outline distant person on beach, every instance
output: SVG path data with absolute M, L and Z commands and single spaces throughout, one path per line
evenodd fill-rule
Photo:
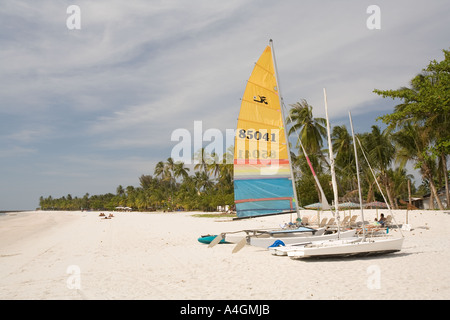
M 382 214 L 381 212 L 380 219 L 377 221 L 377 219 L 374 220 L 376 221 L 382 226 L 384 227 L 386 221 L 386 217 L 385 219 L 383 212 Z

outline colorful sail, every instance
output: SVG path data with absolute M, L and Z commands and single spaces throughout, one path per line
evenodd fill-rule
M 296 208 L 288 148 L 286 142 L 285 128 L 282 113 L 272 50 L 271 46 L 267 46 L 263 53 L 257 62 L 249 79 L 243 96 L 239 115 L 235 140 L 234 167 L 234 192 L 237 216 L 241 218 L 290 212 L 294 212 Z

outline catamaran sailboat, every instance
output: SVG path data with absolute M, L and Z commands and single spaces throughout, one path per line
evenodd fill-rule
M 402 247 L 404 238 L 392 238 L 388 237 L 384 238 L 366 238 L 364 220 L 359 173 L 359 169 L 357 152 L 352 120 L 350 112 L 349 115 L 353 140 L 356 163 L 356 167 L 358 182 L 358 187 L 361 206 L 361 212 L 363 224 L 363 234 L 362 238 L 342 239 L 339 237 L 330 241 L 315 242 L 299 246 L 293 250 L 287 251 L 288 256 L 293 259 L 298 259 L 312 257 L 325 257 L 348 256 L 362 255 L 383 254 L 400 251 Z M 324 88 L 325 100 L 325 107 L 327 110 L 326 93 Z M 330 152 L 330 157 L 333 157 L 332 152 Z M 334 166 L 333 161 L 331 161 L 331 165 Z M 328 113 L 326 113 L 327 119 L 328 122 Z M 328 135 L 330 135 L 329 128 L 328 130 Z M 382 194 L 381 188 L 379 188 Z
M 301 220 L 292 165 L 290 158 L 288 138 L 282 107 L 283 103 L 280 91 L 272 39 L 256 63 L 249 79 L 242 99 L 235 140 L 234 161 L 234 193 L 237 217 L 241 219 L 288 213 L 297 213 L 297 221 Z M 241 243 L 267 247 L 282 238 L 285 243 L 304 241 L 310 241 L 321 238 L 328 239 L 335 238 L 338 234 L 325 234 L 325 229 L 314 229 L 301 226 L 295 229 L 273 230 L 244 230 L 239 234 L 235 232 L 223 233 L 217 236 L 209 245 L 212 246 L 221 241 L 237 243 L 239 238 Z M 352 230 L 342 234 L 342 237 L 353 236 L 356 232 Z M 326 202 L 324 194 L 321 199 Z

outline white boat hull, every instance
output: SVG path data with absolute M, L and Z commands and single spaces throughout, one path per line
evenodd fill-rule
M 288 256 L 293 259 L 299 259 L 313 257 L 327 257 L 344 256 L 369 255 L 395 252 L 401 250 L 403 242 L 403 238 L 376 238 L 364 241 L 336 240 L 320 243 L 314 243 L 303 246 L 288 252 Z
M 305 241 L 296 243 L 288 244 L 285 246 L 272 247 L 268 248 L 270 253 L 274 255 L 280 256 L 284 256 L 288 255 L 288 252 L 295 251 L 296 251 L 303 247 L 307 245 L 325 243 L 323 242 L 328 242 L 331 240 L 337 240 L 337 234 L 333 239 L 328 238 L 318 237 L 317 239 L 313 239 L 313 241 Z M 342 234 L 341 232 L 341 239 L 343 239 L 347 242 L 360 240 L 361 238 L 355 236 L 355 233 L 346 233 Z
M 267 248 L 272 245 L 275 241 L 280 240 L 286 245 L 289 245 L 303 243 L 309 243 L 315 241 L 322 241 L 334 239 L 337 239 L 338 233 L 333 233 L 331 234 L 321 234 L 317 235 L 305 234 L 298 234 L 289 236 L 277 237 L 266 237 L 248 236 L 247 240 L 247 244 L 254 246 L 263 248 Z M 340 233 L 341 238 L 347 238 L 355 236 L 356 230 L 348 230 Z M 227 235 L 225 237 L 226 241 L 235 243 L 242 239 L 244 236 L 239 237 L 235 235 L 232 238 Z

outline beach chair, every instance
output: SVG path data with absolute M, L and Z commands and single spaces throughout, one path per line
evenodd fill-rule
M 349 227 L 356 227 L 357 225 L 356 221 L 358 217 L 358 215 L 353 215 L 350 220 L 349 223 Z
M 388 215 L 386 218 L 384 225 L 384 227 L 392 227 L 392 215 Z
M 309 218 L 306 216 L 305 216 L 301 218 L 301 223 L 304 225 L 308 225 L 309 223 Z
M 330 218 L 328 222 L 327 222 L 325 226 L 328 227 L 336 227 L 335 220 L 335 218 Z
M 328 218 L 323 218 L 319 224 L 319 227 L 325 227 L 327 224 Z
M 345 216 L 344 218 L 340 223 L 340 227 L 346 227 L 348 225 L 350 218 L 350 216 Z

